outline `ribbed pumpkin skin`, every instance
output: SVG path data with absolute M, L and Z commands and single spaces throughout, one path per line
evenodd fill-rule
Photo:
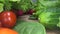
M 19 31 L 19 34 L 46 34 L 46 33 L 45 29 L 43 25 L 39 23 L 27 22 L 23 22 L 19 24 L 14 27 L 14 31 L 15 29 L 18 33 Z

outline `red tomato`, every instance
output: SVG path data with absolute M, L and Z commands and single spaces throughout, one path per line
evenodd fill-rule
M 1 18 L 1 14 L 0 17 L 0 27 L 2 27 Z
M 0 20 L 0 27 L 2 27 L 2 24 Z
M 13 12 L 9 11 L 5 11 L 1 13 L 1 21 L 3 26 L 5 27 L 9 27 L 9 28 L 14 26 L 16 22 L 16 16 Z

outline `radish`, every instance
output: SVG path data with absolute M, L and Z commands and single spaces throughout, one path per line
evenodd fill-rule
M 24 14 L 23 10 L 18 10 L 17 12 L 17 16 L 22 16 Z
M 27 13 L 31 15 L 36 11 L 32 9 L 29 9 Z

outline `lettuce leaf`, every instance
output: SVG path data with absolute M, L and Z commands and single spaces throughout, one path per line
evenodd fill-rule
M 60 8 L 55 8 L 57 7 L 53 8 L 46 8 L 43 12 L 39 14 L 38 18 L 39 22 L 43 24 L 46 28 L 51 29 L 56 29 L 57 27 L 57 25 L 59 22 L 60 10 Z
M 41 24 L 37 22 L 32 22 L 34 21 L 30 22 L 28 22 L 23 20 L 21 21 L 16 22 L 18 23 L 13 29 L 19 33 L 20 34 L 46 34 L 46 32 L 45 27 Z
M 3 10 L 4 4 L 2 3 L 0 3 L 0 13 L 4 10 L 4 8 Z
M 57 7 L 57 4 L 59 7 L 59 3 L 58 5 L 59 1 L 57 0 L 37 0 L 37 6 L 35 8 L 36 12 L 35 15 L 37 16 L 42 12 L 44 12 L 44 9 L 48 8 L 52 8 L 53 6 L 53 8 Z
M 5 0 L 0 0 L 0 4 L 1 3 L 5 2 Z
M 57 27 L 59 27 L 60 29 L 60 16 L 59 19 L 59 24 L 58 22 Z
M 11 10 L 13 8 L 11 6 L 13 5 L 8 1 L 10 0 L 5 0 L 4 5 L 4 10 Z

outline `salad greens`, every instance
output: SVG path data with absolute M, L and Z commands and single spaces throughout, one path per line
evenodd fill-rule
M 41 23 L 46 27 L 52 29 L 53 28 L 60 27 L 59 25 L 59 21 L 60 11 L 60 1 L 58 0 L 0 0 L 0 12 L 4 11 L 5 10 L 12 10 L 10 9 L 23 10 L 25 12 L 26 12 L 30 9 L 33 9 L 37 12 L 33 13 L 33 15 L 34 17 L 31 17 L 34 19 L 35 16 L 35 19 L 37 17 L 40 23 Z M 22 13 L 22 12 L 21 11 L 21 13 Z
M 3 10 L 4 4 L 2 3 L 0 3 L 0 14 Z
M 41 24 L 37 22 L 33 22 L 21 21 L 16 22 L 18 23 L 13 29 L 19 33 L 20 34 L 46 34 L 46 32 L 45 27 Z
M 4 3 L 4 10 L 11 10 L 13 8 L 11 6 L 13 5 L 8 1 L 10 0 L 6 0 Z
M 34 7 L 33 4 L 31 0 L 21 0 L 19 2 L 15 3 L 16 6 L 13 5 L 14 6 L 13 8 L 15 9 L 22 10 L 25 12 L 28 11 L 29 9 L 33 9 Z M 16 6 L 18 6 L 16 7 Z
M 60 27 L 60 16 L 59 18 L 59 24 L 58 22 L 57 26 Z
M 34 3 L 36 3 L 31 0 L 0 0 L 0 2 L 4 4 L 4 10 L 12 10 L 10 9 L 22 10 L 25 12 L 29 10 L 29 9 L 33 9 L 34 7 Z
M 36 13 L 33 14 L 37 16 L 40 14 L 40 13 L 44 11 L 44 9 L 49 8 L 56 7 L 58 2 L 59 1 L 53 0 L 55 1 L 51 1 L 45 0 L 47 1 L 43 0 L 37 0 L 38 2 L 37 1 L 37 6 L 35 7 Z
M 46 8 L 48 9 L 44 9 L 46 10 L 40 14 L 38 18 L 39 22 L 41 22 L 44 26 L 45 24 L 46 28 L 53 29 L 51 28 L 56 28 L 58 23 L 59 23 L 59 16 L 60 16 L 58 12 L 60 12 L 60 11 L 56 11 L 59 9 L 51 8 Z
M 37 4 L 38 4 L 35 8 L 36 12 L 32 14 L 34 15 L 34 16 L 38 18 L 39 22 L 43 24 L 46 28 L 52 29 L 57 28 L 57 25 L 59 22 L 60 10 L 60 5 L 59 7 L 60 3 L 59 0 L 52 0 L 54 1 L 50 0 L 38 0 Z

